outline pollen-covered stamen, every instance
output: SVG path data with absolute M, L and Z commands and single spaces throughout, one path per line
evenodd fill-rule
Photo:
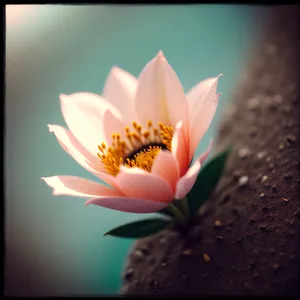
M 132 122 L 133 130 L 128 127 L 125 128 L 125 137 L 124 141 L 118 133 L 113 133 L 111 147 L 107 147 L 105 142 L 98 146 L 100 153 L 97 154 L 101 161 L 105 166 L 107 172 L 115 176 L 120 170 L 120 165 L 124 164 L 128 167 L 138 167 L 150 172 L 151 170 L 154 159 L 161 149 L 167 149 L 171 152 L 171 145 L 173 134 L 173 127 L 159 123 L 158 128 L 154 127 L 152 121 L 147 121 L 147 128 L 143 130 L 142 126 L 136 122 Z
M 150 146 L 146 149 L 144 149 L 134 155 L 133 159 L 126 158 L 125 166 L 130 167 L 138 167 L 147 171 L 150 172 L 155 158 L 159 152 L 162 148 L 163 147 L 157 146 Z
M 161 133 L 162 143 L 167 146 L 165 147 L 170 151 L 171 151 L 171 147 L 173 134 L 173 128 L 172 126 L 164 125 L 161 123 L 159 123 L 160 129 L 161 129 Z

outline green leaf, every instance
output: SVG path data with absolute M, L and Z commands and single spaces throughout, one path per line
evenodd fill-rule
M 113 229 L 108 232 L 104 234 L 104 236 L 109 235 L 118 237 L 129 238 L 140 238 L 148 236 L 156 233 L 166 228 L 172 221 L 172 220 L 161 219 L 159 218 L 153 218 L 155 219 L 150 219 L 138 221 L 123 225 Z
M 223 172 L 226 161 L 231 150 L 231 147 L 216 156 L 210 161 L 201 169 L 199 174 L 196 180 L 195 184 L 190 192 L 187 196 L 188 200 L 188 204 L 191 215 L 195 215 L 200 207 L 207 201 L 212 193 L 218 182 Z
M 157 211 L 157 213 L 161 213 L 162 214 L 173 218 L 174 217 L 167 207 L 159 211 Z

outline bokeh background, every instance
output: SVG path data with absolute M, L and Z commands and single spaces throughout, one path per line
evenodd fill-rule
M 6 5 L 5 114 L 5 238 L 6 246 L 5 269 L 5 294 L 17 296 L 112 295 L 119 293 L 121 282 L 121 275 L 126 259 L 134 240 L 103 237 L 103 233 L 116 226 L 153 215 L 140 215 L 118 212 L 95 206 L 85 206 L 83 199 L 61 196 L 52 196 L 52 190 L 39 178 L 43 176 L 62 175 L 74 175 L 96 180 L 94 176 L 83 169 L 59 146 L 54 135 L 48 132 L 47 123 L 65 125 L 60 110 L 58 95 L 62 93 L 72 93 L 82 91 L 100 93 L 111 66 L 117 65 L 137 76 L 144 66 L 161 49 L 178 75 L 186 91 L 200 80 L 223 73 L 217 90 L 222 93 L 216 115 L 210 128 L 198 147 L 198 153 L 206 148 L 210 138 L 214 137 L 219 122 L 238 84 L 259 29 L 256 20 L 257 10 L 254 6 L 214 5 L 199 5 L 145 6 L 131 5 L 125 6 L 85 5 Z

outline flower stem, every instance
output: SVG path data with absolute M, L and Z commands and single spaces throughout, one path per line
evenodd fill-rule
M 185 197 L 177 201 L 178 205 L 176 206 L 179 206 L 180 209 L 188 220 L 189 216 L 189 209 L 188 204 L 187 197 Z
M 185 216 L 182 213 L 174 204 L 170 203 L 169 202 L 168 207 L 169 211 L 172 213 L 176 220 L 180 221 L 181 222 L 185 222 L 186 220 Z

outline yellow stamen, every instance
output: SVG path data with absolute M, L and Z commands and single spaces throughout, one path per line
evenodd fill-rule
M 173 134 L 173 127 L 159 123 L 157 127 L 153 127 L 153 123 L 150 119 L 147 123 L 147 129 L 143 129 L 141 125 L 136 122 L 132 122 L 133 132 L 129 127 L 125 127 L 125 134 L 123 135 L 124 140 L 119 133 L 113 133 L 111 146 L 108 147 L 103 141 L 98 147 L 99 152 L 97 154 L 108 173 L 115 176 L 120 172 L 120 165 L 123 164 L 128 167 L 138 167 L 149 172 L 150 172 L 155 158 L 161 149 L 167 149 L 171 152 L 171 146 Z M 135 153 L 136 149 L 141 149 L 141 150 Z

